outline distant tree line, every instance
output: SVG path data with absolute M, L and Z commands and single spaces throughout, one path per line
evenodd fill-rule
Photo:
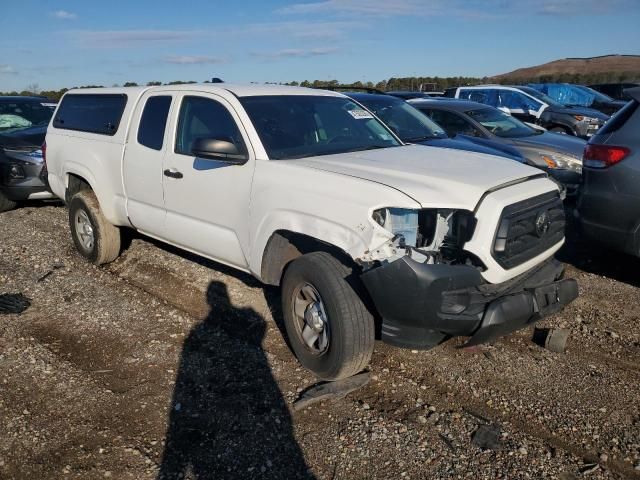
M 640 72 L 605 72 L 601 73 L 580 74 L 564 73 L 527 78 L 514 76 L 497 78 L 493 77 L 394 77 L 374 83 L 357 81 L 348 85 L 360 88 L 373 88 L 383 91 L 403 90 L 442 91 L 451 87 L 489 83 L 514 84 L 554 82 L 584 84 L 625 82 L 640 81 Z M 70 89 L 64 88 L 57 90 L 40 90 L 37 84 L 31 84 L 24 91 L 0 92 L 0 95 L 19 95 L 23 96 L 40 95 L 57 101 Z M 337 86 L 342 84 L 337 80 L 305 80 L 300 82 L 294 81 L 277 84 L 319 88 L 327 86 Z M 193 84 L 198 82 L 178 80 L 164 83 L 166 85 Z M 104 85 L 87 85 L 73 88 L 102 88 Z M 161 81 L 150 81 L 145 84 L 151 86 L 163 85 Z M 139 86 L 137 82 L 126 82 L 122 86 L 126 87 Z M 209 83 L 208 79 L 203 83 Z M 121 86 L 117 84 L 113 87 Z

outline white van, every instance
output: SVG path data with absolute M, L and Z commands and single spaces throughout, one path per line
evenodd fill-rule
M 370 360 L 377 331 L 385 342 L 408 348 L 430 348 L 453 336 L 471 336 L 469 344 L 484 342 L 527 325 L 563 307 L 577 296 L 576 281 L 562 279 L 563 267 L 552 257 L 564 241 L 564 213 L 557 186 L 538 170 L 501 158 L 441 148 L 405 145 L 371 113 L 340 93 L 292 87 L 218 84 L 72 90 L 63 97 L 48 129 L 46 155 L 51 189 L 68 203 L 71 234 L 79 253 L 97 265 L 111 261 L 119 255 L 121 229 L 129 228 L 246 272 L 265 283 L 282 286 L 282 310 L 290 342 L 299 361 L 323 380 L 343 378 L 364 369 Z

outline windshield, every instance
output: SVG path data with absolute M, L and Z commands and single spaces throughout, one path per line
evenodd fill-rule
M 565 105 L 555 100 L 549 96 L 542 92 L 534 88 L 526 87 L 521 87 L 521 90 L 534 97 L 546 103 L 551 106 L 559 108 L 565 107 Z
M 356 99 L 367 108 L 372 111 L 404 142 L 411 143 L 425 141 L 430 139 L 447 138 L 447 136 L 443 129 L 425 115 L 404 101 L 398 99 L 382 96 L 378 98 L 374 97 L 360 98 Z
M 35 101 L 23 101 L 18 100 L 14 101 L 0 101 L 0 130 L 5 131 L 11 129 L 17 130 L 36 126 L 47 125 L 53 114 L 52 110 Z
M 473 118 L 489 131 L 499 137 L 506 138 L 515 138 L 535 135 L 541 133 L 525 124 L 513 117 L 499 110 L 491 108 L 480 109 L 467 111 L 466 114 Z
M 252 121 L 270 159 L 291 159 L 392 147 L 401 145 L 386 127 L 368 112 L 348 98 L 328 96 L 279 95 L 281 96 L 265 96 L 243 97 L 240 101 Z
M 589 87 L 578 85 L 576 85 L 577 88 L 586 92 L 591 95 L 592 95 L 600 102 L 608 103 L 609 102 L 614 102 L 613 98 L 610 97 L 596 90 Z

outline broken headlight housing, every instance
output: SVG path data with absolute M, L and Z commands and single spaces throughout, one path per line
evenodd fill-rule
M 377 223 L 395 236 L 400 236 L 403 240 L 399 243 L 410 246 L 417 246 L 418 234 L 418 210 L 398 208 L 382 208 L 374 211 L 372 217 Z
M 471 255 L 463 250 L 464 244 L 472 238 L 477 223 L 472 211 L 447 209 L 424 209 L 382 208 L 374 211 L 372 215 L 373 220 L 394 236 L 388 243 L 392 258 L 397 258 L 405 254 L 420 262 L 437 263 L 467 263 Z M 473 258 L 472 264 L 479 263 Z

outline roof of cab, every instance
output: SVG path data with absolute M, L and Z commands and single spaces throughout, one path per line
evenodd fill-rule
M 218 93 L 222 91 L 228 91 L 238 97 L 278 95 L 301 95 L 324 96 L 344 96 L 338 92 L 300 87 L 277 85 L 250 84 L 246 85 L 238 84 L 216 83 L 198 83 L 196 84 L 164 85 L 158 86 L 96 88 L 76 89 L 71 90 L 67 93 L 80 94 L 129 94 L 137 96 L 148 90 L 169 91 L 194 91 L 214 93 Z

